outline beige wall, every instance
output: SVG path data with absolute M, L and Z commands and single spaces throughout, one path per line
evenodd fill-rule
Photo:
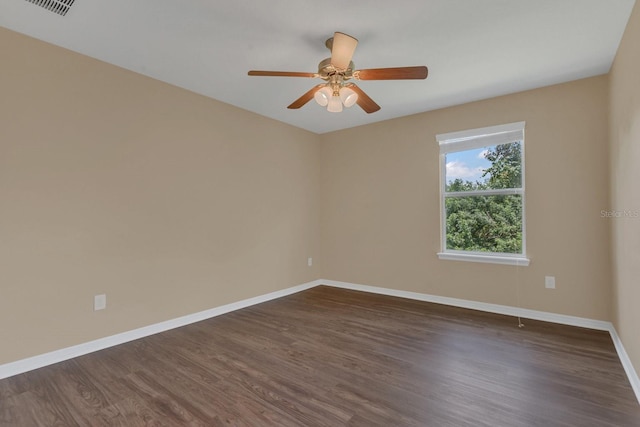
M 640 79 L 640 4 L 636 3 L 613 65 L 610 75 L 611 88 L 610 92 L 611 190 L 611 209 L 636 213 L 640 213 L 640 193 L 638 189 L 640 182 Z M 612 231 L 613 288 L 613 321 L 636 371 L 640 372 L 640 221 L 639 217 L 625 218 L 610 219 Z
M 397 119 L 324 135 L 321 148 L 322 172 L 321 206 L 323 278 L 513 306 L 518 305 L 517 282 L 521 288 L 521 305 L 526 308 L 604 320 L 610 319 L 609 222 L 600 217 L 600 211 L 608 207 L 608 137 L 607 108 L 608 78 L 602 76 Z M 508 123 L 525 120 L 527 252 L 531 260 L 530 266 L 517 268 L 510 266 L 439 260 L 436 255 L 440 248 L 439 155 L 436 134 Z M 544 275 L 556 276 L 557 290 L 547 290 L 544 285 Z
M 0 364 L 311 281 L 319 277 L 319 145 L 318 136 L 142 76 L 0 28 L 0 228 Z M 106 292 L 109 306 L 104 311 L 92 312 L 93 295 Z M 307 267 L 308 256 L 314 257 L 314 267 Z

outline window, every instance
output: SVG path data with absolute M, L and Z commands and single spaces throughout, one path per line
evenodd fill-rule
M 441 232 L 442 238 L 440 259 L 461 260 L 519 265 L 528 265 L 530 261 L 526 257 L 525 221 L 524 144 L 524 122 L 436 135 L 440 146 L 441 180 Z

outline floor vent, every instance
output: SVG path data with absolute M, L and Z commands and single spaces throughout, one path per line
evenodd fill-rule
M 73 4 L 75 0 L 25 0 L 62 16 L 65 16 Z

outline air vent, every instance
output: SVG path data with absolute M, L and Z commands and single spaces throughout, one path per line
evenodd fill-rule
M 73 4 L 75 0 L 27 0 L 27 1 L 36 5 L 44 8 L 50 11 L 60 15 L 65 16 Z

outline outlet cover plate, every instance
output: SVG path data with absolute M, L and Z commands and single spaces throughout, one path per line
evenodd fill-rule
M 94 300 L 94 311 L 102 310 L 106 308 L 106 296 L 105 294 L 101 294 L 99 295 L 95 295 Z
M 556 288 L 555 281 L 555 277 L 553 276 L 545 276 L 545 287 L 548 289 L 554 289 Z

